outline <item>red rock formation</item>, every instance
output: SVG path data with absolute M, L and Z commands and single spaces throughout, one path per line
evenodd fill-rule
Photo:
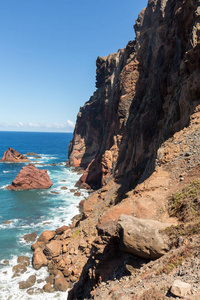
M 47 172 L 47 170 L 40 170 L 37 168 L 32 164 L 28 164 L 28 165 L 22 168 L 14 180 L 11 185 L 7 186 L 7 189 L 12 190 L 19 190 L 38 189 L 46 189 L 52 186 L 52 183 Z
M 86 169 L 78 184 L 97 188 L 107 183 L 112 176 L 123 184 L 123 189 L 128 190 L 135 186 L 138 181 L 142 181 L 153 171 L 157 150 L 161 143 L 177 131 L 188 125 L 190 115 L 200 101 L 200 91 L 198 82 L 200 77 L 199 32 L 199 21 L 200 11 L 199 2 L 192 0 L 179 1 L 179 0 L 163 1 L 150 0 L 147 7 L 139 15 L 135 26 L 136 40 L 130 43 L 123 49 L 106 57 L 98 57 L 97 62 L 96 91 L 89 101 L 79 111 L 72 141 L 69 148 L 69 158 L 68 165 L 73 166 L 80 166 Z
M 17 151 L 13 149 L 10 146 L 4 153 L 4 154 L 1 160 L 0 161 L 5 162 L 28 162 L 29 160 L 28 158 Z

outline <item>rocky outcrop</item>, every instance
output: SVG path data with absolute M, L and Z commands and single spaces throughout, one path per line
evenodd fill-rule
M 199 87 L 198 85 L 200 72 L 199 49 L 199 19 L 200 13 L 198 1 L 190 0 L 181 1 L 151 0 L 146 7 L 139 15 L 135 26 L 136 40 L 130 43 L 123 49 L 106 57 L 98 57 L 97 62 L 96 91 L 90 99 L 79 111 L 72 141 L 69 147 L 69 156 L 68 165 L 73 166 L 81 166 L 86 170 L 78 183 L 80 185 L 94 188 L 98 188 L 105 184 L 114 176 L 115 180 L 123 184 L 122 191 L 127 191 L 136 186 L 138 182 L 143 181 L 153 171 L 158 148 L 162 142 L 171 136 L 177 131 L 188 125 L 190 115 L 200 101 Z
M 7 189 L 12 190 L 20 190 L 39 189 L 47 189 L 51 187 L 52 183 L 47 172 L 47 170 L 41 170 L 36 167 L 32 164 L 28 164 L 28 165 L 22 168 L 14 180 L 11 185 L 7 186 Z
M 192 286 L 192 294 L 190 300 L 198 299 L 200 290 L 198 282 L 200 245 L 199 240 L 199 217 L 195 220 L 194 208 L 199 207 L 200 185 L 197 181 L 200 175 L 200 96 L 198 82 L 200 73 L 199 46 L 199 1 L 189 0 L 148 0 L 148 6 L 139 15 L 135 26 L 136 40 L 130 43 L 123 49 L 112 55 L 97 59 L 97 91 L 78 113 L 73 139 L 70 144 L 68 165 L 84 168 L 84 172 L 77 184 L 89 188 L 100 188 L 80 203 L 80 215 L 75 217 L 71 226 L 58 228 L 44 243 L 36 242 L 32 248 L 45 255 L 44 262 L 39 261 L 40 266 L 47 264 L 49 275 L 45 282 L 51 283 L 44 290 L 63 290 L 70 287 L 68 299 L 163 299 L 171 297 L 169 288 L 178 277 Z M 186 205 L 179 200 L 176 204 L 181 212 L 186 215 L 190 209 L 193 220 L 183 222 L 174 214 L 169 215 L 169 199 L 175 193 L 174 199 L 177 199 L 176 191 L 187 190 L 193 200 Z M 187 185 L 193 181 L 193 189 L 189 192 Z M 172 224 L 170 228 L 165 227 Z
M 4 153 L 4 154 L 1 160 L 0 161 L 3 162 L 28 162 L 29 160 L 28 158 L 17 151 L 13 149 L 10 146 Z
M 149 259 L 156 259 L 167 253 L 169 251 L 170 247 L 169 237 L 161 232 L 169 226 L 169 224 L 165 224 L 155 220 L 148 220 L 140 219 L 130 216 L 125 215 L 121 215 L 117 225 L 121 244 L 124 251 L 132 254 L 137 256 Z

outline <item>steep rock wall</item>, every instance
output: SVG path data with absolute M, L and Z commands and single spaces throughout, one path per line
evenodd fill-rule
M 136 34 L 136 40 L 130 43 L 123 49 L 114 54 L 102 58 L 98 57 L 97 62 L 96 91 L 89 101 L 79 111 L 72 141 L 69 148 L 69 158 L 68 165 L 73 166 L 82 166 L 85 171 L 78 184 L 98 188 L 106 183 L 114 176 L 115 180 L 123 183 L 123 190 L 126 191 L 132 188 L 139 182 L 143 181 L 153 170 L 158 148 L 161 143 L 177 131 L 188 125 L 190 115 L 200 101 L 200 43 L 199 39 L 200 27 L 200 1 L 190 0 L 181 1 L 177 0 L 149 0 L 146 8 L 139 15 L 134 27 Z

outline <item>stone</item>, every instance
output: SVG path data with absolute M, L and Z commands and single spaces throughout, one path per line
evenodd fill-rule
M 66 267 L 65 267 L 63 271 L 62 271 L 65 277 L 69 277 L 70 276 L 72 272 Z
M 63 292 L 67 290 L 68 289 L 70 285 L 68 281 L 67 282 L 65 278 L 56 278 L 55 281 L 54 285 L 56 290 L 59 291 L 63 291 Z
M 28 293 L 26 294 L 33 295 L 38 295 L 44 293 L 43 289 L 34 287 L 31 288 L 29 288 L 26 292 Z
M 12 190 L 20 190 L 39 189 L 47 189 L 51 187 L 52 183 L 47 172 L 47 170 L 41 169 L 43 170 L 38 169 L 35 165 L 31 164 L 30 164 L 23 167 L 22 168 L 14 180 L 11 185 L 7 186 L 7 189 Z
M 9 260 L 3 260 L 3 264 L 8 265 L 9 265 Z
M 29 160 L 28 158 L 20 153 L 14 149 L 13 150 L 10 146 L 4 153 L 4 154 L 1 160 L 0 161 L 5 162 L 28 162 Z
M 35 233 L 29 233 L 31 234 L 26 234 L 23 236 L 22 237 L 27 243 L 30 242 L 34 242 L 36 240 L 37 234 Z
M 7 220 L 3 222 L 3 225 L 7 225 L 12 223 L 12 221 Z
M 26 256 L 19 256 L 17 260 L 18 263 L 21 264 L 26 265 L 24 266 L 29 266 L 30 265 L 30 261 L 28 257 Z
M 75 191 L 74 196 L 79 196 L 77 197 L 81 196 L 81 193 L 80 192 L 76 192 Z
M 46 256 L 50 258 L 55 257 L 60 255 L 62 251 L 62 245 L 61 241 L 53 240 L 51 241 L 45 246 L 44 253 Z
M 121 215 L 117 225 L 118 231 L 120 238 L 120 242 L 121 246 L 124 251 L 132 254 L 137 256 L 149 259 L 155 259 L 160 257 L 168 252 L 170 248 L 170 244 L 168 236 L 161 231 L 170 226 L 168 224 L 153 220 L 138 219 L 138 218 L 126 215 Z
M 47 283 L 53 284 L 54 282 L 54 274 L 52 274 L 48 276 L 45 280 Z
M 138 269 L 140 269 L 141 266 L 139 262 L 137 261 L 139 260 L 132 259 L 128 259 L 125 266 L 126 270 L 126 272 L 130 275 L 134 274 L 136 273 Z
M 46 283 L 43 287 L 44 292 L 49 293 L 53 293 L 55 290 L 53 286 L 52 287 L 51 283 Z
M 34 269 L 38 270 L 39 269 L 43 266 L 47 266 L 47 259 L 43 252 L 41 248 L 36 248 L 33 254 L 32 264 L 33 264 Z
M 38 156 L 38 154 L 33 152 L 27 152 L 26 155 L 29 156 Z
M 177 279 L 178 280 L 175 280 L 171 288 L 171 293 L 176 296 L 181 298 L 187 295 L 191 292 L 191 285 L 182 281 Z
M 26 272 L 27 270 L 26 266 L 23 264 L 18 264 L 14 266 L 13 266 L 12 270 L 14 274 L 15 275 L 22 274 Z
M 56 229 L 56 233 L 57 235 L 61 234 L 65 231 L 71 227 L 64 225 L 61 227 Z
M 44 231 L 40 236 L 37 241 L 37 242 L 33 244 L 31 248 L 33 249 L 31 250 L 34 250 L 39 247 L 43 249 L 44 249 L 47 243 L 55 237 L 56 233 L 55 231 Z
M 23 281 L 19 282 L 19 288 L 22 289 L 26 289 L 31 287 L 35 284 L 36 280 L 36 276 L 35 275 L 31 275 L 26 281 Z
M 62 190 L 66 190 L 69 189 L 65 186 L 62 186 L 61 189 Z

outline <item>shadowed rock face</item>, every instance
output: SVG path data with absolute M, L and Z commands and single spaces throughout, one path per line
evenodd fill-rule
M 128 44 L 125 48 L 107 57 L 98 57 L 96 74 L 96 91 L 90 99 L 79 111 L 72 141 L 69 147 L 69 156 L 68 165 L 73 166 L 81 166 L 86 170 L 78 184 L 98 188 L 107 183 L 113 175 L 117 181 L 124 183 L 123 187 L 126 191 L 134 187 L 138 182 L 142 181 L 153 171 L 157 150 L 161 143 L 178 131 L 188 125 L 190 115 L 200 101 L 199 79 L 200 75 L 200 54 L 199 29 L 200 5 L 198 1 L 190 0 L 181 1 L 177 0 L 149 0 L 147 7 L 139 15 L 135 25 L 136 39 Z
M 5 162 L 28 162 L 29 160 L 28 158 L 17 151 L 13 149 L 10 146 L 4 153 L 4 154 L 1 160 L 0 161 Z
M 14 180 L 11 185 L 7 186 L 7 189 L 12 190 L 19 190 L 38 189 L 46 189 L 52 186 L 52 183 L 47 172 L 47 170 L 40 170 L 32 164 L 28 164 L 28 165 L 22 168 Z

